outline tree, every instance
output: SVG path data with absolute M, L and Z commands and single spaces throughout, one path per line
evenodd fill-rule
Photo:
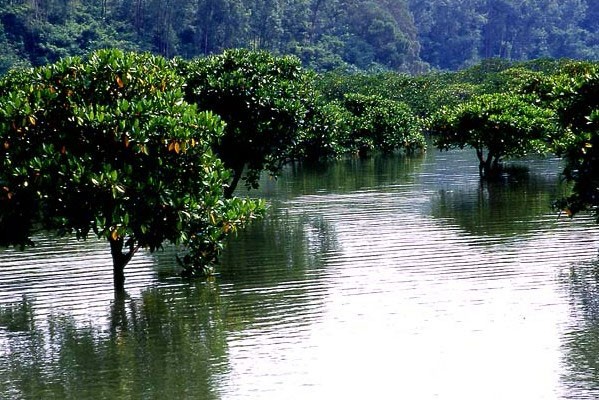
M 123 290 L 125 266 L 139 248 L 158 249 L 165 241 L 188 246 L 190 252 L 184 259 L 188 271 L 196 272 L 214 263 L 224 238 L 261 212 L 262 203 L 247 200 L 223 198 L 223 186 L 229 177 L 229 172 L 211 150 L 212 140 L 223 133 L 223 123 L 210 112 L 198 112 L 196 107 L 185 102 L 181 88 L 184 84 L 174 65 L 161 57 L 117 51 L 97 51 L 85 59 L 70 58 L 48 66 L 25 71 L 14 71 L 0 81 L 0 245 L 31 245 L 31 236 L 40 229 L 84 239 L 92 233 L 109 241 L 114 268 L 115 289 Z
M 482 31 L 486 19 L 483 9 L 483 0 L 461 0 L 431 1 L 409 0 L 411 9 L 418 31 L 422 59 L 437 68 L 454 70 L 477 62 L 481 57 L 479 53 L 482 40 Z
M 418 149 L 424 149 L 426 145 L 417 119 L 408 106 L 403 103 L 383 98 L 375 95 L 367 96 L 356 94 L 347 94 L 343 103 L 344 107 L 352 114 L 349 142 L 346 146 L 364 156 L 373 151 L 381 151 L 387 153 L 400 149 L 411 151 Z
M 572 216 L 582 211 L 591 210 L 599 220 L 599 64 L 577 63 L 566 67 L 564 74 L 555 77 L 555 86 L 552 93 L 555 100 L 555 106 L 565 133 L 557 144 L 558 153 L 564 156 L 566 163 L 564 170 L 564 177 L 573 184 L 572 191 L 570 196 L 558 202 L 558 206 Z
M 503 157 L 520 157 L 532 152 L 541 153 L 547 152 L 555 134 L 554 112 L 548 109 L 539 107 L 531 103 L 525 95 L 501 93 L 477 95 L 470 100 L 452 107 L 444 107 L 433 117 L 430 123 L 430 128 L 435 136 L 436 146 L 440 149 L 448 149 L 454 147 L 463 148 L 467 146 L 475 149 L 479 162 L 479 174 L 481 178 L 490 179 L 500 170 L 500 162 Z
M 352 150 L 346 146 L 351 144 L 350 138 L 351 130 L 352 114 L 337 101 L 328 102 L 319 96 L 314 101 L 309 104 L 305 127 L 301 139 L 295 148 L 291 158 L 309 163 L 316 163 L 344 155 Z
M 214 143 L 214 150 L 233 174 L 226 190 L 226 196 L 230 197 L 245 172 L 244 178 L 248 187 L 256 187 L 260 173 L 265 169 L 275 174 L 288 159 L 295 144 L 300 140 L 307 112 L 307 103 L 312 97 L 312 76 L 302 69 L 299 59 L 289 56 L 278 57 L 264 51 L 230 50 L 218 55 L 197 59 L 182 64 L 182 73 L 186 78 L 186 98 L 189 102 L 197 104 L 200 110 L 209 110 L 222 117 L 226 124 L 224 136 Z

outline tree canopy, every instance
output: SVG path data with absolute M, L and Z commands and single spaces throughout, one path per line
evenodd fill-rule
M 593 211 L 599 222 L 599 68 L 598 64 L 579 63 L 573 65 L 563 74 L 557 76 L 554 80 L 554 86 L 551 96 L 565 132 L 558 142 L 557 150 L 566 160 L 564 175 L 573 185 L 571 195 L 557 203 L 559 207 L 571 215 L 587 210 Z
M 374 95 L 368 96 L 357 94 L 347 94 L 342 104 L 350 112 L 350 131 L 346 146 L 351 151 L 364 155 L 374 151 L 380 151 L 388 153 L 401 149 L 405 149 L 409 152 L 419 149 L 426 149 L 425 141 L 419 121 L 408 106 L 404 103 Z
M 529 99 L 521 95 L 511 95 L 504 93 L 479 95 L 459 105 L 441 109 L 433 118 L 431 124 L 431 130 L 435 136 L 436 145 L 441 149 L 448 149 L 452 147 L 463 148 L 467 146 L 475 149 L 479 162 L 479 172 L 481 177 L 489 178 L 499 170 L 501 159 L 505 157 L 520 157 L 532 152 L 541 153 L 549 151 L 555 133 L 554 114 L 552 110 L 540 107 L 531 103 Z
M 0 195 L 0 245 L 27 245 L 40 229 L 85 238 L 91 233 L 110 242 L 115 269 L 115 284 L 121 288 L 124 279 L 123 268 L 138 248 L 157 249 L 166 241 L 187 246 L 191 252 L 184 258 L 190 271 L 200 270 L 214 262 L 225 236 L 261 213 L 262 202 L 238 199 L 224 199 L 223 188 L 229 177 L 229 171 L 211 150 L 213 139 L 223 134 L 225 124 L 211 112 L 201 112 L 185 101 L 182 89 L 184 82 L 173 62 L 157 56 L 116 51 L 98 51 L 85 58 L 68 58 L 54 64 L 35 69 L 10 73 L 0 81 L 0 140 L 1 145 Z
M 243 174 L 248 187 L 256 187 L 261 172 L 266 169 L 274 175 L 292 155 L 294 145 L 300 141 L 304 130 L 308 111 L 308 101 L 314 97 L 312 80 L 312 76 L 302 68 L 300 60 L 293 56 L 278 57 L 264 51 L 229 50 L 218 55 L 195 59 L 188 63 L 182 63 L 181 69 L 186 81 L 186 99 L 190 102 L 197 104 L 199 109 L 211 111 L 220 116 L 226 123 L 223 136 L 215 142 L 214 147 L 216 153 L 233 173 L 227 189 L 227 196 L 231 196 Z

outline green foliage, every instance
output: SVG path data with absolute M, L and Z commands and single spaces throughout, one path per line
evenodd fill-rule
M 519 61 L 546 57 L 559 58 L 563 57 L 593 59 L 598 57 L 597 8 L 592 0 L 367 0 L 273 0 L 269 1 L 245 0 L 171 0 L 167 2 L 155 0 L 70 1 L 58 0 L 2 0 L 0 4 L 0 43 L 4 50 L 0 56 L 0 75 L 12 66 L 39 65 L 57 61 L 60 57 L 79 55 L 101 48 L 114 47 L 125 50 L 150 51 L 167 57 L 180 56 L 190 58 L 220 53 L 227 49 L 240 48 L 267 50 L 279 54 L 293 54 L 300 58 L 304 66 L 320 71 L 328 71 L 338 68 L 368 71 L 399 71 L 417 74 L 433 69 L 456 70 L 469 67 L 489 58 Z
M 88 1 L 76 2 L 50 0 L 43 2 L 11 1 L 1 7 L 0 12 L 0 44 L 3 31 L 9 51 L 0 56 L 0 75 L 11 67 L 16 68 L 29 65 L 42 65 L 55 62 L 62 58 L 69 56 L 80 56 L 97 49 L 115 47 L 127 50 L 135 50 L 140 49 L 139 44 L 132 37 L 132 32 L 122 32 L 116 23 L 108 23 L 104 18 L 101 3 Z
M 566 163 L 564 174 L 567 180 L 573 183 L 572 193 L 569 197 L 558 202 L 558 206 L 566 210 L 570 216 L 584 210 L 592 210 L 599 219 L 599 65 L 587 63 L 569 64 L 564 74 L 556 76 L 554 82 L 555 86 L 553 92 L 554 104 L 565 132 L 557 144 L 558 151 L 564 156 Z
M 336 158 L 349 152 L 347 145 L 350 141 L 352 114 L 340 104 L 337 102 L 325 102 L 321 99 L 318 99 L 309 105 L 305 126 L 302 133 L 302 137 L 295 149 L 292 157 L 297 160 L 310 163 L 322 161 L 329 159 Z
M 597 58 L 596 33 L 596 2 L 592 0 L 539 0 L 533 1 L 511 0 L 457 0 L 435 1 L 410 0 L 410 6 L 417 26 L 422 59 L 437 68 L 454 70 L 470 66 L 488 58 L 500 58 L 508 60 L 526 60 L 546 57 Z
M 333 71 L 319 75 L 317 82 L 317 87 L 324 97 L 330 100 L 343 100 L 346 94 L 359 94 L 367 96 L 377 96 L 407 104 L 414 113 L 421 117 L 426 117 L 446 105 L 455 105 L 481 92 L 480 85 L 459 78 L 457 73 L 433 73 L 417 76 L 411 76 L 399 73 L 387 72 L 373 74 L 359 73 L 349 73 L 342 71 Z
M 156 250 L 165 241 L 189 246 L 192 251 L 186 261 L 197 270 L 213 263 L 224 237 L 261 212 L 262 203 L 239 199 L 223 200 L 223 185 L 229 178 L 229 172 L 211 150 L 213 139 L 223 134 L 224 124 L 211 112 L 198 112 L 195 106 L 185 102 L 181 88 L 185 83 L 172 62 L 156 56 L 115 51 L 97 51 L 85 59 L 69 58 L 45 67 L 9 73 L 0 83 L 0 137 L 2 160 L 0 171 L 0 245 L 24 245 L 38 228 L 49 229 L 61 235 L 74 234 L 79 238 L 86 238 L 91 232 L 108 240 L 120 250 L 126 245 L 129 249 L 128 258 L 140 247 Z
M 182 72 L 186 80 L 186 99 L 203 110 L 209 110 L 221 116 L 226 123 L 223 137 L 214 144 L 215 151 L 225 164 L 234 172 L 226 194 L 231 195 L 245 169 L 245 180 L 248 188 L 257 186 L 260 173 L 265 169 L 275 175 L 284 163 L 292 156 L 294 145 L 300 141 L 308 111 L 308 102 L 313 96 L 311 75 L 304 71 L 298 59 L 290 56 L 278 57 L 262 51 L 230 50 L 218 55 L 197 59 L 187 63 L 182 63 Z
M 364 155 L 375 150 L 379 150 L 388 153 L 400 149 L 412 151 L 426 147 L 418 120 L 407 105 L 393 100 L 385 99 L 379 96 L 366 96 L 358 94 L 348 94 L 343 102 L 344 107 L 352 114 L 349 141 L 345 146 L 349 149 Z
M 531 103 L 529 98 L 522 95 L 512 95 L 505 93 L 479 95 L 470 100 L 456 106 L 443 108 L 431 119 L 430 128 L 435 136 L 436 146 L 440 149 L 459 148 L 470 147 L 475 149 L 480 163 L 479 167 L 481 177 L 489 178 L 497 171 L 501 159 L 505 157 L 520 157 L 532 152 L 539 153 L 544 153 L 550 150 L 551 143 L 555 135 L 556 129 L 554 122 L 555 116 L 552 110 L 540 107 Z

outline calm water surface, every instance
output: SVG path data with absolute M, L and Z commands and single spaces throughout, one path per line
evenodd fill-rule
M 479 185 L 477 165 L 470 152 L 431 153 L 417 158 L 379 158 L 338 162 L 321 169 L 288 168 L 278 181 L 264 180 L 260 194 L 272 204 L 267 218 L 232 240 L 222 259 L 219 277 L 192 282 L 179 280 L 170 252 L 137 255 L 127 269 L 126 295 L 114 296 L 109 253 L 106 243 L 38 238 L 38 247 L 24 251 L 0 251 L 0 398 L 15 399 L 187 398 L 196 399 L 326 399 L 370 397 L 380 399 L 593 399 L 599 397 L 599 230 L 590 218 L 558 218 L 549 205 L 563 191 L 558 178 L 559 162 L 553 159 L 527 161 L 530 171 L 491 185 Z

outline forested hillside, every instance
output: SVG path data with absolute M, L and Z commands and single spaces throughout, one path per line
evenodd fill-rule
M 306 66 L 321 70 L 348 67 L 362 69 L 387 69 L 406 72 L 421 72 L 430 68 L 457 69 L 490 57 L 499 57 L 516 60 L 544 57 L 599 58 L 599 4 L 594 0 L 190 0 L 0 0 L 0 74 L 13 66 L 40 65 L 68 55 L 79 55 L 98 48 L 115 47 L 131 50 L 147 50 L 169 57 L 179 55 L 187 58 L 220 52 L 225 49 L 239 47 L 270 50 L 276 53 L 298 55 Z

